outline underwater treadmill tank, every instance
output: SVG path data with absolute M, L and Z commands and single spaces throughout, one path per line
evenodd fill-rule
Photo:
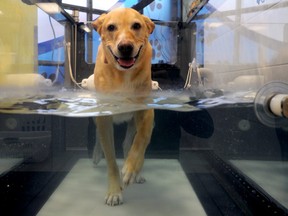
M 20 1 L 0 0 L 0 120 L 0 215 L 152 215 L 212 215 L 288 215 L 288 19 L 288 0 L 108 0 L 104 1 L 90 0 L 24 0 Z M 98 47 L 101 40 L 91 23 L 102 14 L 118 7 L 131 7 L 148 17 L 155 23 L 155 28 L 149 39 L 153 52 L 151 63 L 152 91 L 147 100 L 136 103 L 125 95 L 103 95 L 95 91 L 93 73 Z M 155 116 L 152 137 L 146 152 L 143 172 L 146 182 L 142 184 L 134 184 L 123 190 L 124 204 L 113 208 L 104 204 L 104 198 L 107 187 L 107 166 L 103 157 L 97 165 L 93 164 L 92 156 L 96 142 L 97 130 L 94 120 L 96 116 L 109 116 L 147 109 L 155 109 Z M 117 162 L 120 170 L 124 162 L 123 144 L 128 123 L 114 125 L 114 137 Z M 100 156 L 103 150 L 97 149 Z M 133 95 L 137 99 L 142 95 Z

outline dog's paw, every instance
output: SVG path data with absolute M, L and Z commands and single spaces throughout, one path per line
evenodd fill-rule
M 146 182 L 146 179 L 140 174 L 139 174 L 136 176 L 135 183 L 140 184 L 142 184 Z
M 93 158 L 92 158 L 94 166 L 96 167 L 97 165 L 101 160 L 103 156 L 102 151 L 101 154 L 93 155 Z
M 105 198 L 105 203 L 109 206 L 115 206 L 123 204 L 123 199 L 121 191 L 120 193 L 114 193 L 108 194 Z
M 142 167 L 143 163 L 144 160 L 142 159 L 134 160 L 128 159 L 126 160 L 121 172 L 122 174 L 122 176 L 124 187 L 126 187 L 131 184 L 136 183 L 144 183 L 145 181 L 145 179 L 139 175 L 138 175 Z
M 133 172 L 130 172 L 125 169 L 125 167 L 123 167 L 122 172 L 123 179 L 123 183 L 124 187 L 128 187 L 127 186 L 132 184 L 137 181 L 136 180 L 137 173 Z

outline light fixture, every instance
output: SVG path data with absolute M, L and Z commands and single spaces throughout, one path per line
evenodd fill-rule
M 87 33 L 90 33 L 91 31 L 91 29 L 87 26 L 89 25 L 82 23 L 78 23 L 80 24 L 80 28 Z
M 54 2 L 48 2 L 44 3 L 43 2 L 39 3 L 35 3 L 37 6 L 45 12 L 49 14 L 54 14 L 61 13 L 62 10 L 58 4 Z
M 58 0 L 22 0 L 22 2 L 27 4 L 30 5 L 35 5 L 52 17 L 57 21 L 60 23 L 64 23 L 68 21 L 69 22 L 73 24 L 75 23 L 73 19 L 61 6 L 61 2 Z

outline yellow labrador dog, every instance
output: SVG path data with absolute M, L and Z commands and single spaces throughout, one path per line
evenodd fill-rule
M 118 8 L 100 16 L 97 20 L 93 22 L 93 26 L 101 37 L 101 43 L 98 49 L 98 54 L 96 60 L 96 65 L 94 71 L 94 83 L 97 92 L 108 94 L 114 94 L 118 93 L 133 96 L 140 95 L 142 99 L 148 96 L 151 90 L 151 65 L 152 49 L 148 39 L 149 35 L 153 32 L 155 25 L 149 18 L 130 8 Z M 123 185 L 126 186 L 134 182 L 142 167 L 146 148 L 150 141 L 153 127 L 154 115 L 154 110 L 151 109 L 120 115 L 96 117 L 97 134 L 97 138 L 101 144 L 108 166 L 108 191 L 105 200 L 106 204 L 111 206 L 118 205 L 123 203 L 122 193 Z M 122 181 L 120 175 L 118 167 L 116 163 L 115 154 L 113 132 L 113 122 L 130 121 L 134 121 L 127 126 L 129 130 L 126 135 L 132 137 L 133 142 L 125 160 L 122 170 Z

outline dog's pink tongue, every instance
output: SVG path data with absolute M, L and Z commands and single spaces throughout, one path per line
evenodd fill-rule
M 123 59 L 119 58 L 118 61 L 119 64 L 124 67 L 130 67 L 134 65 L 135 61 L 135 59 L 134 58 L 128 59 Z

